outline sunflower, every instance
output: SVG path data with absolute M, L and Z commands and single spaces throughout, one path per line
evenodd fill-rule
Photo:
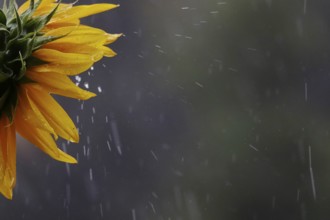
M 92 92 L 86 91 L 78 87 L 71 81 L 70 76 L 82 73 L 103 57 L 113 57 L 116 53 L 106 46 L 116 40 L 121 34 L 110 34 L 100 29 L 80 24 L 81 18 L 109 10 L 119 6 L 112 4 L 75 5 L 57 2 L 53 0 L 41 0 L 37 1 L 31 0 L 18 7 L 14 0 L 10 0 L 9 4 L 5 2 L 0 14 L 0 156 L 0 191 L 6 198 L 11 199 L 13 195 L 12 191 L 16 181 L 16 132 L 53 158 L 59 161 L 70 163 L 77 163 L 76 159 L 57 148 L 55 141 L 60 137 L 72 142 L 79 142 L 78 132 L 72 120 L 52 96 L 54 94 L 73 98 L 81 100 L 85 100 L 95 96 Z

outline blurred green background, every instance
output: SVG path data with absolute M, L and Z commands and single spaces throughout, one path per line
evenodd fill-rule
M 84 23 L 126 35 L 111 46 L 119 55 L 112 59 L 104 59 L 82 77 L 80 85 L 98 93 L 97 97 L 85 103 L 59 98 L 59 100 L 68 111 L 81 131 L 81 143 L 74 145 L 59 141 L 59 145 L 78 157 L 79 165 L 71 166 L 53 161 L 22 140 L 18 149 L 18 184 L 13 201 L 1 200 L 0 210 L 5 219 L 65 219 L 166 220 L 199 220 L 318 219 L 328 219 L 330 200 L 330 149 L 330 115 L 329 14 L 330 2 L 323 0 L 223 0 L 170 0 L 117 1 L 122 6 L 110 12 L 84 19 Z M 80 0 L 78 4 L 94 3 L 99 1 Z

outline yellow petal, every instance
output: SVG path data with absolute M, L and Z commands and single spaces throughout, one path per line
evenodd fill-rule
M 16 140 L 15 127 L 15 123 L 10 124 L 8 119 L 4 115 L 0 120 L 0 177 L 0 191 L 6 198 L 11 199 L 13 195 L 12 190 L 15 185 L 16 181 Z
M 85 5 L 75 6 L 67 10 L 65 10 L 61 12 L 56 13 L 52 19 L 51 19 L 50 23 L 55 22 L 57 22 L 59 20 L 68 20 L 86 17 L 91 15 L 99 13 L 118 7 L 120 5 L 108 4 L 95 4 L 91 5 Z
M 28 73 L 27 71 L 27 77 L 38 83 L 48 91 L 56 94 L 73 98 L 84 100 L 88 99 L 97 95 L 88 91 L 82 89 L 75 85 L 70 79 L 70 78 L 64 75 L 58 73 L 46 72 L 42 73 L 34 72 L 29 71 Z
M 66 26 L 60 27 L 56 29 L 51 30 L 44 34 L 47 36 L 55 36 L 72 35 L 83 35 L 88 34 L 93 35 L 91 34 L 102 35 L 106 35 L 107 33 L 101 29 L 96 28 L 84 25 L 81 25 L 77 26 Z
M 107 34 L 107 39 L 105 44 L 109 44 L 114 42 L 115 41 L 120 37 L 123 35 L 121 34 Z
M 112 57 L 116 55 L 116 52 L 115 52 L 111 49 L 107 47 L 103 46 L 101 48 L 104 54 L 104 56 L 108 57 Z
M 30 98 L 27 90 L 23 87 L 19 89 L 19 94 L 18 98 L 19 98 L 17 107 L 16 111 L 16 115 L 20 115 L 22 120 L 29 123 L 30 125 L 45 131 L 52 134 L 57 140 L 57 135 L 53 129 L 49 124 L 40 111 L 34 103 Z
M 64 26 L 56 27 L 56 28 L 48 30 L 49 31 L 44 32 L 44 35 L 47 36 L 52 36 L 56 37 L 60 36 L 60 37 L 70 34 L 80 26 L 76 25 L 66 25 Z
M 58 3 L 56 1 L 50 0 L 42 0 L 41 4 L 39 6 L 36 11 L 35 11 L 33 15 L 36 16 L 47 15 L 57 7 L 55 14 L 61 12 L 61 11 L 65 11 L 71 8 L 72 8 L 72 4 L 67 4 L 61 3 L 58 7 Z
M 33 15 L 36 16 L 44 15 L 45 14 L 49 14 L 57 5 L 56 1 L 52 0 L 42 0 L 39 6 L 36 10 Z M 21 14 L 28 9 L 30 5 L 30 1 L 29 0 L 24 3 L 18 8 L 18 13 Z M 66 10 L 72 7 L 72 4 L 65 4 L 61 3 L 58 8 L 57 11 L 57 12 Z
M 62 37 L 47 44 L 43 46 L 47 48 L 52 44 L 52 48 L 61 47 L 61 44 L 78 44 L 92 46 L 96 47 L 100 46 L 114 42 L 117 38 L 121 36 L 121 34 L 109 34 L 104 31 L 100 29 L 82 25 L 77 26 L 67 26 L 54 29 L 50 30 L 45 33 L 46 36 L 62 36 Z
M 29 8 L 30 2 L 31 1 L 27 1 L 21 5 L 18 9 L 18 13 L 21 14 Z
M 46 33 L 54 29 L 55 29 L 68 26 L 72 26 L 74 27 L 80 24 L 80 20 L 78 19 L 72 19 L 72 20 L 60 22 L 53 23 L 49 24 L 50 23 L 46 24 L 46 25 L 41 31 L 42 33 Z
M 87 33 L 77 34 L 71 34 L 67 36 L 60 38 L 51 42 L 47 43 L 47 45 L 63 43 L 71 43 L 93 45 L 104 45 L 107 41 L 107 35 L 105 34 L 97 34 L 91 33 L 85 32 Z M 73 32 L 76 33 L 76 31 Z
M 85 54 L 73 53 L 63 53 L 59 51 L 50 49 L 38 49 L 40 50 L 36 50 L 33 54 L 34 57 L 36 57 L 41 60 L 59 65 L 64 64 L 79 64 L 88 63 L 91 61 L 93 61 L 93 57 L 90 56 Z
M 70 118 L 60 105 L 56 102 L 52 96 L 40 86 L 32 84 L 28 84 L 24 86 L 28 91 L 33 102 L 34 102 L 49 124 L 59 136 L 63 137 L 63 138 L 72 142 L 79 142 L 79 137 L 78 132 L 74 124 Z
M 93 61 L 89 61 L 91 62 L 80 64 L 67 64 L 69 65 L 46 64 L 40 65 L 30 68 L 31 71 L 38 72 L 54 72 L 59 73 L 65 75 L 76 75 L 81 73 L 87 70 L 92 66 L 94 62 Z
M 11 200 L 13 196 L 13 188 L 9 187 L 3 183 L 0 183 L 0 193 L 4 195 L 6 198 Z
M 99 48 L 99 47 L 82 44 L 72 43 L 55 43 L 51 44 L 47 44 L 42 47 L 45 49 L 50 49 L 57 50 L 64 53 L 77 53 L 89 55 L 92 59 L 93 61 L 97 61 L 101 59 L 103 57 L 104 51 L 104 50 Z
M 20 115 L 16 115 L 16 125 L 18 133 L 24 138 L 26 139 L 53 158 L 59 161 L 70 163 L 77 163 L 76 159 L 62 151 L 58 148 L 57 147 L 55 142 L 51 135 L 47 132 L 37 128 L 27 122 L 23 121 Z

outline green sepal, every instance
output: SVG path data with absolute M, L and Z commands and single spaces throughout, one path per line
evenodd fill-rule
M 5 13 L 7 10 L 7 0 L 3 0 L 3 5 L 2 9 Z
M 1 71 L 0 72 L 0 86 L 2 82 L 4 82 L 10 78 L 10 76 L 9 76 L 5 73 Z
M 12 42 L 12 48 L 16 49 L 21 55 L 23 59 L 27 59 L 30 55 L 31 56 L 34 45 L 35 37 L 25 37 L 27 38 L 22 38 L 15 40 L 17 41 Z M 17 58 L 12 61 L 15 61 L 20 59 L 22 58 L 18 57 Z
M 40 0 L 35 3 L 35 2 L 36 1 L 32 0 L 30 1 L 30 5 L 28 9 L 21 14 L 22 20 L 24 24 L 25 22 L 25 21 L 31 17 L 31 14 L 35 12 L 35 11 L 39 6 L 42 1 L 43 0 Z
M 34 0 L 30 0 L 30 4 L 29 7 L 30 11 L 33 11 L 35 7 L 35 1 Z
M 25 25 L 27 30 L 30 32 L 30 31 L 34 31 L 39 32 L 50 20 L 53 16 L 57 10 L 60 4 L 60 0 L 59 2 L 56 6 L 48 15 L 44 15 L 42 16 L 36 17 L 27 21 Z
M 5 75 L 0 74 L 0 83 L 5 82 L 7 80 L 8 80 L 9 77 Z
M 17 105 L 18 101 L 18 96 L 16 88 L 15 89 L 11 89 L 9 96 L 7 99 L 7 101 L 4 107 L 4 112 L 7 116 L 11 124 L 13 121 L 13 116 L 16 110 Z
M 1 24 L 0 25 L 0 32 L 4 32 L 6 34 L 10 34 L 10 33 L 5 25 Z
M 39 36 L 34 39 L 33 51 L 39 48 L 43 45 L 49 42 L 51 42 L 55 40 L 59 39 L 63 36 L 56 36 L 58 37 L 52 36 Z
M 33 56 L 32 56 L 30 57 L 26 60 L 27 68 L 40 65 L 48 64 L 49 63 Z
M 8 1 L 4 0 L 4 4 L 2 10 L 3 8 L 4 13 L 7 14 L 11 12 L 12 12 L 12 11 L 15 6 L 15 1 L 13 0 L 9 0 L 9 2 L 7 6 L 7 2 Z
M 37 83 L 37 82 L 29 78 L 25 75 L 18 81 L 18 83 L 23 84 Z
M 8 97 L 10 93 L 10 88 L 5 88 L 4 91 L 1 91 L 0 96 L 0 109 L 2 109 L 5 105 Z
M 6 15 L 4 13 L 0 8 L 0 22 L 1 24 L 6 25 L 7 21 Z
M 15 16 L 16 18 L 17 30 L 17 34 L 18 36 L 21 35 L 22 31 L 22 22 L 20 17 L 17 11 L 16 7 L 14 7 Z
M 3 84 L 1 89 L 0 104 L 0 114 L 4 113 L 7 116 L 11 123 L 12 123 L 13 119 L 14 112 L 15 112 L 18 100 L 18 96 L 16 86 L 16 84 L 11 81 L 7 82 L 6 82 L 4 86 Z
M 4 0 L 4 5 L 1 11 L 0 8 L 0 116 L 5 114 L 9 119 L 12 122 L 18 102 L 18 84 L 37 83 L 26 76 L 26 70 L 30 67 L 46 64 L 48 63 L 44 61 L 32 56 L 32 53 L 37 50 L 43 45 L 47 43 L 63 37 L 63 36 L 54 37 L 50 36 L 45 36 L 41 31 L 54 15 L 60 5 L 61 0 L 57 4 L 48 14 L 40 16 L 33 16 L 34 13 L 41 4 L 42 0 L 30 0 L 30 6 L 22 13 L 18 15 L 17 6 L 15 0 L 8 0 L 8 5 L 6 0 Z
M 26 69 L 26 64 L 21 54 L 22 53 L 19 53 L 20 55 L 21 68 L 20 68 L 19 72 L 16 77 L 17 82 L 18 81 L 25 75 Z
M 14 71 L 10 68 L 9 68 L 5 65 L 4 64 L 2 69 L 6 72 L 3 73 L 9 76 L 7 77 L 13 77 L 14 75 Z

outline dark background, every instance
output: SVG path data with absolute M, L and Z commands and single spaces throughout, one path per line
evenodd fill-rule
M 67 165 L 53 160 L 20 138 L 18 142 L 17 181 L 13 202 L 0 197 L 0 219 L 44 219 L 57 220 L 68 219 L 91 220 L 103 219 L 124 220 L 261 220 L 329 219 L 330 213 L 330 43 L 329 20 L 330 2 L 324 0 L 126 0 L 111 2 L 121 4 L 120 8 L 84 19 L 83 23 L 102 28 L 113 33 L 125 33 L 123 37 L 111 46 L 119 54 L 114 59 L 105 59 L 94 65 L 93 70 L 81 75 L 80 85 L 98 93 L 97 97 L 85 102 L 62 98 L 58 99 L 79 127 L 81 135 L 80 144 L 69 144 L 60 140 L 57 144 L 79 159 L 79 165 Z M 98 2 L 81 0 L 78 4 L 87 4 Z

